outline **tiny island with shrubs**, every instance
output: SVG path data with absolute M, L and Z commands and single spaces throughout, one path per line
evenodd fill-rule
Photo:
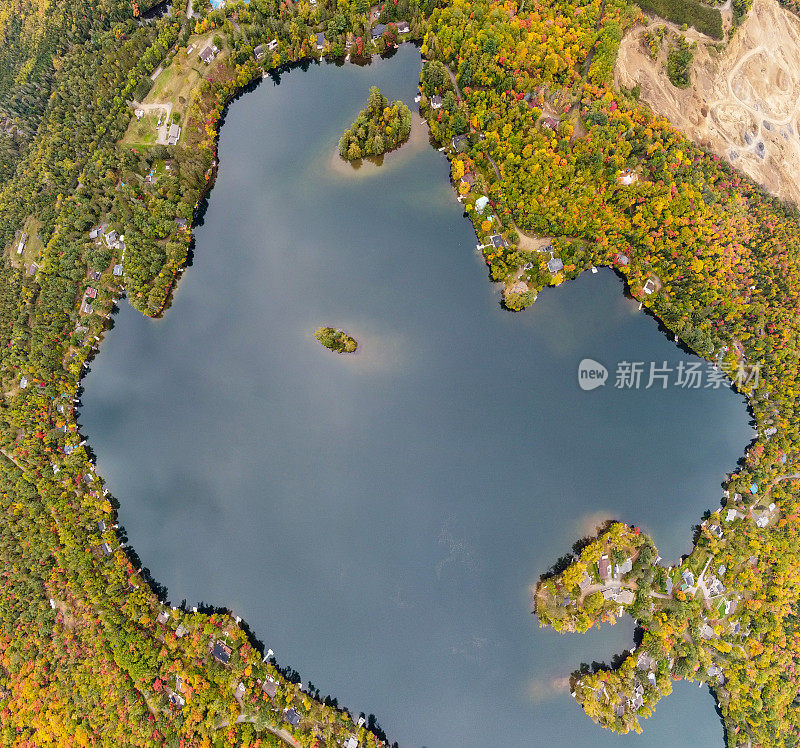
M 389 102 L 381 93 L 377 86 L 373 86 L 370 90 L 366 106 L 359 114 L 355 121 L 343 134 L 339 142 L 339 154 L 344 160 L 352 161 L 371 156 L 378 156 L 399 146 L 408 139 L 411 129 L 411 111 L 402 101 Z
M 329 327 L 322 327 L 316 330 L 315 335 L 316 339 L 324 346 L 329 349 L 338 353 L 354 353 L 357 348 L 357 341 L 345 333 L 344 331 Z

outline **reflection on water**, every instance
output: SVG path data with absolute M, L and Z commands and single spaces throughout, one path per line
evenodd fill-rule
M 608 658 L 633 644 L 630 620 L 577 637 L 540 629 L 530 611 L 530 590 L 540 574 L 596 524 L 610 515 L 649 530 L 668 562 L 689 549 L 692 524 L 720 498 L 720 482 L 752 437 L 742 399 L 727 390 L 579 390 L 575 373 L 579 360 L 687 360 L 622 293 L 622 283 L 608 270 L 541 293 L 534 309 L 515 315 L 502 310 L 448 179 L 448 163 L 433 149 L 407 146 L 390 155 L 380 171 L 336 174 L 329 169 L 340 134 L 363 104 L 371 84 L 412 106 L 421 62 L 417 50 L 405 46 L 394 58 L 365 68 L 320 66 L 286 75 L 277 88 L 267 82 L 234 104 L 221 131 L 219 176 L 196 246 L 194 266 L 185 274 L 166 319 L 149 321 L 125 306 L 87 377 L 82 422 L 111 491 L 121 502 L 121 520 L 144 563 L 168 586 L 171 598 L 230 606 L 279 657 L 356 712 L 374 712 L 393 741 L 412 746 L 722 745 L 722 730 L 707 693 L 679 686 L 658 708 L 642 737 L 618 738 L 587 721 L 566 690 L 564 678 L 582 662 Z M 313 331 L 322 324 L 344 328 L 360 342 L 357 356 L 333 356 L 313 339 Z

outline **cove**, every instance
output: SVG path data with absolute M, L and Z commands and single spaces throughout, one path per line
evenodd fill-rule
M 532 309 L 518 315 L 503 311 L 448 180 L 448 162 L 419 138 L 387 157 L 383 166 L 341 169 L 331 157 L 341 133 L 362 106 L 371 85 L 412 106 L 421 65 L 418 50 L 406 45 L 391 58 L 366 67 L 323 65 L 285 75 L 278 86 L 267 80 L 232 106 L 220 135 L 218 178 L 196 238 L 195 254 L 164 320 L 148 320 L 124 304 L 86 379 L 81 421 L 133 547 L 173 600 L 229 606 L 278 657 L 355 713 L 375 713 L 390 739 L 411 746 L 723 745 L 722 728 L 708 692 L 680 683 L 646 723 L 643 736 L 618 737 L 592 724 L 570 698 L 562 679 L 581 664 L 632 646 L 631 623 L 567 638 L 540 628 L 530 612 L 531 586 L 565 549 L 609 516 L 637 525 L 651 534 L 668 564 L 689 550 L 693 524 L 721 498 L 720 483 L 753 437 L 743 399 L 728 389 L 614 388 L 614 368 L 622 360 L 676 364 L 697 359 L 680 351 L 623 292 L 623 282 L 607 269 L 542 293 Z M 340 326 L 359 340 L 358 354 L 340 357 L 319 346 L 312 333 L 322 325 Z M 587 393 L 578 388 L 577 364 L 588 356 L 610 368 L 607 385 Z

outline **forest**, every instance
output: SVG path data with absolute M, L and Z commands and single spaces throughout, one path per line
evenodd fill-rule
M 327 55 L 364 57 L 386 41 L 370 42 L 369 4 L 360 0 L 291 3 L 255 0 L 214 10 L 198 2 L 198 18 L 179 13 L 144 23 L 127 4 L 97 2 L 89 15 L 73 4 L 4 3 L 1 28 L 7 50 L 0 73 L 0 235 L 5 251 L 0 272 L 0 420 L 0 559 L 4 583 L 0 606 L 0 740 L 7 745 L 273 745 L 279 739 L 269 730 L 287 729 L 301 745 L 335 745 L 354 735 L 361 745 L 381 745 L 386 739 L 373 717 L 361 722 L 275 661 L 228 610 L 166 604 L 167 595 L 132 550 L 79 428 L 80 379 L 112 323 L 120 296 L 151 317 L 164 313 L 191 251 L 191 232 L 216 171 L 216 139 L 227 105 L 263 77 L 320 57 L 313 35 L 325 31 Z M 698 355 L 736 372 L 733 383 L 747 397 L 759 436 L 724 481 L 721 504 L 696 530 L 694 550 L 680 565 L 698 581 L 707 563 L 726 592 L 722 608 L 677 573 L 646 562 L 652 544 L 625 531 L 573 557 L 602 550 L 651 585 L 676 585 L 671 602 L 651 611 L 641 600 L 621 602 L 647 630 L 634 660 L 572 677 L 574 693 L 590 717 L 619 732 L 636 728 L 676 677 L 710 684 L 717 697 L 730 743 L 795 744 L 800 736 L 798 690 L 800 575 L 798 318 L 800 221 L 796 207 L 781 203 L 724 162 L 694 145 L 629 93 L 612 89 L 613 62 L 623 33 L 641 20 L 641 10 L 623 0 L 553 0 L 521 4 L 483 0 L 391 0 L 380 9 L 380 22 L 406 20 L 427 61 L 419 93 L 433 138 L 448 152 L 453 180 L 480 240 L 490 279 L 503 283 L 507 307 L 522 310 L 545 286 L 561 284 L 594 265 L 609 265 L 626 278 L 630 292 Z M 129 102 L 150 92 L 154 70 L 169 68 L 179 51 L 210 34 L 221 42 L 222 55 L 188 95 L 179 143 L 138 148 L 121 143 L 134 114 Z M 596 682 L 632 703 L 620 715 L 597 709 L 585 691 Z M 588 610 L 565 604 L 576 631 L 613 610 L 594 596 Z M 557 625 L 552 606 L 542 606 L 542 623 Z M 655 663 L 635 674 L 643 649 Z M 749 5 L 733 3 L 741 17 Z M 25 253 L 15 251 L 27 233 Z

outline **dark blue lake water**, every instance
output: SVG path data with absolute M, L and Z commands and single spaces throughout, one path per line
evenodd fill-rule
M 752 436 L 742 398 L 727 389 L 666 387 L 615 389 L 614 371 L 620 361 L 684 363 L 695 359 L 679 351 L 623 292 L 623 283 L 607 269 L 542 293 L 534 307 L 519 315 L 503 311 L 448 180 L 448 164 L 420 132 L 381 166 L 356 170 L 335 160 L 337 138 L 362 107 L 371 84 L 412 105 L 421 62 L 417 50 L 406 45 L 394 58 L 364 67 L 323 65 L 285 75 L 279 87 L 267 81 L 232 106 L 221 134 L 219 174 L 202 227 L 197 230 L 195 257 L 164 320 L 147 320 L 124 305 L 88 376 L 81 419 L 133 545 L 155 577 L 168 586 L 171 599 L 231 606 L 278 657 L 353 711 L 374 712 L 391 739 L 410 746 L 721 746 L 723 732 L 709 692 L 682 684 L 660 704 L 640 737 L 619 738 L 593 725 L 569 696 L 563 679 L 582 662 L 607 659 L 632 644 L 631 622 L 578 637 L 540 630 L 530 611 L 531 590 L 540 574 L 601 520 L 616 517 L 651 533 L 667 563 L 689 550 L 692 525 L 720 501 L 720 484 Z M 360 342 L 357 356 L 338 356 L 318 345 L 312 334 L 321 324 L 343 327 Z M 612 372 L 606 386 L 586 393 L 577 386 L 577 363 L 586 356 L 604 363 Z

